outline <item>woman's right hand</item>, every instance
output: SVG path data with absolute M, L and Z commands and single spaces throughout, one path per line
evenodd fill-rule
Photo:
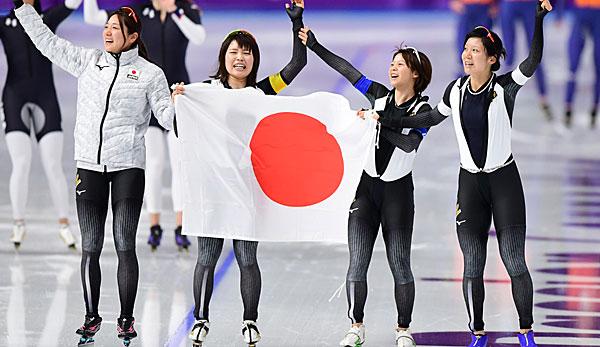
M 301 28 L 298 34 L 299 37 L 303 44 L 310 48 L 314 47 L 314 46 L 317 42 L 316 38 L 312 31 L 307 27 L 303 27 L 305 28 Z
M 179 95 L 183 95 L 185 90 L 184 84 L 185 83 L 181 82 L 173 85 L 171 88 L 173 90 L 171 96 L 172 101 L 174 102 L 176 96 Z

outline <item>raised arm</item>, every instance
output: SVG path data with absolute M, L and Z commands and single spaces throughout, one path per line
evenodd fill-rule
M 52 7 L 45 12 L 44 13 L 43 21 L 54 31 L 62 21 L 63 21 L 75 10 L 82 4 L 82 0 L 65 0 L 63 4 L 60 4 Z
M 292 5 L 286 4 L 286 11 L 293 24 L 293 46 L 292 57 L 286 66 L 279 72 L 269 76 L 257 83 L 257 87 L 269 95 L 277 94 L 287 87 L 298 74 L 303 69 L 307 62 L 306 52 L 306 48 L 299 39 L 299 30 L 303 27 L 302 16 L 304 8 L 304 0 L 292 0 Z
M 195 45 L 200 45 L 205 41 L 206 35 L 205 29 L 201 22 L 200 11 L 197 4 L 186 1 L 177 1 L 176 4 L 178 8 L 171 16 L 174 22 L 190 42 Z
M 373 106 L 376 99 L 388 94 L 389 90 L 381 84 L 370 80 L 350 63 L 348 61 L 332 52 L 318 42 L 313 32 L 307 28 L 303 28 L 301 31 L 300 37 L 305 44 L 327 64 L 344 77 L 358 90 L 367 97 L 371 104 Z
M 38 50 L 53 63 L 78 78 L 84 70 L 87 64 L 93 57 L 96 51 L 92 49 L 88 49 L 76 46 L 68 41 L 58 37 L 43 22 L 40 16 L 30 4 L 23 4 L 23 1 L 17 0 L 14 2 L 16 7 L 15 14 L 27 34 Z
M 552 10 L 552 6 L 548 0 L 540 0 L 537 5 L 535 27 L 532 41 L 529 54 L 528 56 L 519 66 L 520 71 L 527 77 L 531 77 L 540 63 L 542 58 L 543 46 L 544 42 L 543 35 L 543 20 L 547 13 Z
M 104 26 L 108 19 L 108 12 L 99 8 L 96 0 L 84 0 L 83 10 L 84 16 L 84 21 L 88 24 L 99 26 Z
M 286 11 L 292 22 L 293 40 L 293 44 L 292 57 L 288 63 L 280 72 L 281 77 L 288 86 L 292 81 L 307 64 L 307 53 L 306 48 L 302 43 L 298 36 L 299 31 L 304 25 L 302 16 L 304 8 L 304 0 L 293 0 L 291 7 L 286 3 Z

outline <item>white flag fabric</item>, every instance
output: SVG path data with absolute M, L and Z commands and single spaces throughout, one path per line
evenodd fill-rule
M 176 109 L 179 137 L 181 145 L 184 198 L 183 231 L 188 235 L 260 241 L 316 241 L 347 242 L 347 224 L 348 214 L 369 150 L 374 144 L 376 129 L 375 120 L 361 120 L 350 107 L 348 100 L 339 95 L 321 92 L 301 97 L 269 96 L 254 88 L 232 90 L 207 84 L 199 83 L 186 86 L 185 95 L 176 97 Z

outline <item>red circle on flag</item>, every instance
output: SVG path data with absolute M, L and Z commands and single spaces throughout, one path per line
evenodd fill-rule
M 136 75 L 134 74 L 136 74 L 136 70 L 132 70 L 132 74 Z
M 341 182 L 344 171 L 344 164 L 340 146 L 334 137 L 328 133 L 325 125 L 316 119 L 304 114 L 289 112 L 283 112 L 270 115 L 261 120 L 254 131 L 250 144 L 252 164 L 255 176 L 263 192 L 272 200 L 285 206 L 298 207 L 314 205 L 330 197 L 337 189 Z

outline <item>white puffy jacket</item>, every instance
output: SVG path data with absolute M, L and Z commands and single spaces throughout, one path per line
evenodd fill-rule
M 78 47 L 52 33 L 31 5 L 23 5 L 14 11 L 21 24 L 39 51 L 51 61 L 77 78 L 78 86 L 77 115 L 74 134 L 75 140 L 75 158 L 78 168 L 100 171 L 113 171 L 131 168 L 145 168 L 145 146 L 144 135 L 149 125 L 151 110 L 162 126 L 168 129 L 173 129 L 174 111 L 166 78 L 160 68 L 139 56 L 137 48 L 115 55 L 102 50 Z

